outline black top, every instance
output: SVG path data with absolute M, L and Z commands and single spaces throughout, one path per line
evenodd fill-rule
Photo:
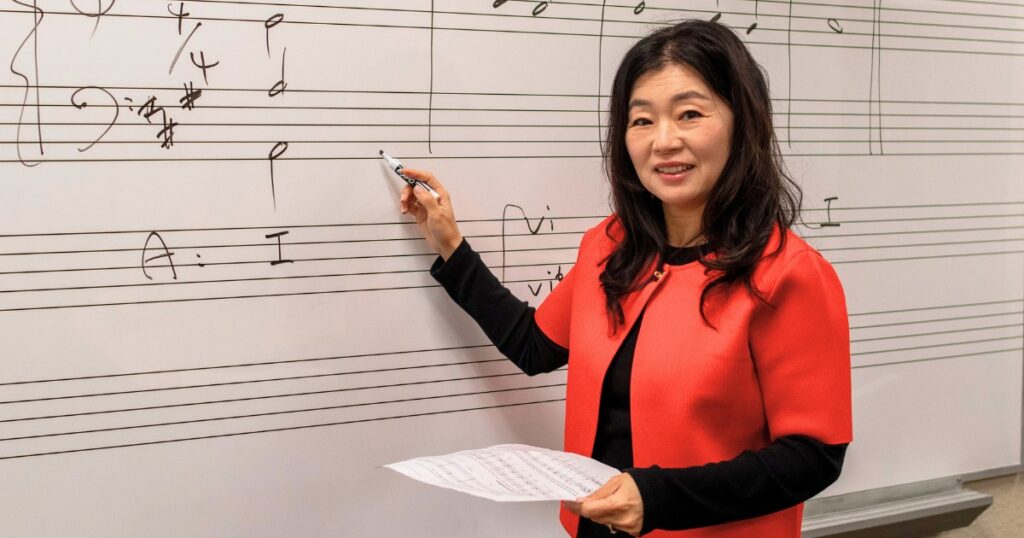
M 643 318 L 642 312 L 624 340 L 611 363 L 602 386 L 598 423 L 593 454 L 594 459 L 629 473 L 639 488 L 644 505 L 643 534 L 654 529 L 678 530 L 713 525 L 763 515 L 789 507 L 811 498 L 839 477 L 847 444 L 829 445 L 805 436 L 794 435 L 781 437 L 760 450 L 743 452 L 731 460 L 686 468 L 634 468 L 629 403 L 630 380 L 637 337 Z M 496 279 L 465 239 L 446 263 L 438 257 L 430 272 L 457 303 L 477 322 L 494 345 L 528 375 L 557 370 L 568 363 L 568 350 L 549 339 L 534 322 L 535 309 L 518 299 Z M 697 247 L 671 249 L 664 257 L 669 265 L 681 265 L 697 261 Z M 579 538 L 611 536 L 606 527 L 581 518 Z

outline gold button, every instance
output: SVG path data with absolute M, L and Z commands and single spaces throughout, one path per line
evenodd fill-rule
M 664 276 L 664 272 L 660 271 L 655 271 L 653 274 L 653 280 L 656 281 L 660 281 L 660 279 Z

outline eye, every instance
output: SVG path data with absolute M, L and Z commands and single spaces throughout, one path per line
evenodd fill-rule
M 681 119 L 686 120 L 691 120 L 701 118 L 702 114 L 695 110 L 687 110 L 682 113 Z
M 629 127 L 649 125 L 653 123 L 647 118 L 643 117 L 633 118 L 629 123 Z

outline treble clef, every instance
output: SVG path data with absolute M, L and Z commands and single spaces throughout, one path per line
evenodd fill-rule
M 96 33 L 101 17 L 109 12 L 114 6 L 117 0 L 96 0 L 96 7 L 95 11 L 85 11 L 78 7 L 75 0 L 69 0 L 70 3 L 73 9 L 80 14 L 92 18 L 96 18 L 96 22 L 93 31 L 93 35 Z M 108 1 L 111 3 L 105 6 L 104 1 Z

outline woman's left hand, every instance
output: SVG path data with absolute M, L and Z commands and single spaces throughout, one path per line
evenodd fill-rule
M 613 477 L 603 486 L 593 493 L 574 502 L 565 502 L 566 507 L 572 512 L 600 524 L 607 525 L 613 530 L 627 533 L 634 536 L 639 536 L 643 523 L 643 502 L 638 488 L 635 482 L 628 473 L 622 473 Z

